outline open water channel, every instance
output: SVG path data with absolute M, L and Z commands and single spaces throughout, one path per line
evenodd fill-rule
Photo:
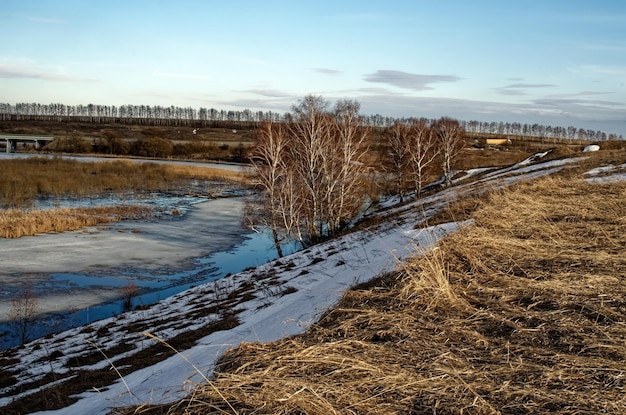
M 119 314 L 127 309 L 154 303 L 198 284 L 206 283 L 277 258 L 270 236 L 251 232 L 241 224 L 245 195 L 233 190 L 222 189 L 221 198 L 211 199 L 194 196 L 158 194 L 126 195 L 110 195 L 102 199 L 59 199 L 39 202 L 41 206 L 79 206 L 99 204 L 142 204 L 152 206 L 162 214 L 149 220 L 123 222 L 87 228 L 79 231 L 41 235 L 16 239 L 0 239 L 0 348 L 12 347 L 19 342 L 8 320 L 12 300 L 27 283 L 36 297 L 40 318 L 31 337 L 37 337 Z

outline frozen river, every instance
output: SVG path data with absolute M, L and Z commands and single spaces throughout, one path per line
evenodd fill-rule
M 153 303 L 195 285 L 220 278 L 229 273 L 236 273 L 246 268 L 267 262 L 276 256 L 270 239 L 264 235 L 254 234 L 241 225 L 244 198 L 223 198 L 193 204 L 184 216 L 150 221 L 129 221 L 88 228 L 78 231 L 0 240 L 0 331 L 7 330 L 6 320 L 11 307 L 11 299 L 28 283 L 34 290 L 40 311 L 50 317 L 41 334 L 61 328 L 83 324 L 122 312 L 125 306 L 123 299 L 129 287 L 133 287 L 132 307 Z M 1 333 L 0 347 L 4 347 L 12 341 L 7 333 Z
M 150 304 L 196 285 L 267 262 L 276 256 L 271 241 L 267 236 L 252 233 L 241 224 L 245 197 L 233 197 L 208 200 L 200 198 L 160 196 L 151 203 L 174 206 L 182 214 L 146 221 L 128 221 L 91 227 L 78 231 L 0 240 L 0 349 L 14 344 L 7 321 L 12 299 L 27 284 L 35 293 L 39 311 L 47 316 L 47 322 L 39 327 L 39 335 L 118 314 L 128 305 L 124 298 L 132 291 L 132 307 Z M 223 167 L 207 163 L 207 167 Z M 1 155 L 12 157 L 21 155 Z

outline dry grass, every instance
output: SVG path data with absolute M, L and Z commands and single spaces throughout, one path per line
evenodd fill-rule
M 261 414 L 621 414 L 626 413 L 626 255 L 626 184 L 601 185 L 555 179 L 545 179 L 494 193 L 472 214 L 475 222 L 438 244 L 435 250 L 407 262 L 399 271 L 350 292 L 307 333 L 272 343 L 244 344 L 226 354 L 220 361 L 214 378 L 209 385 L 199 385 L 190 396 L 176 404 L 133 408 L 126 413 L 151 414 L 197 414 L 220 413 Z
M 18 238 L 24 236 L 30 236 L 45 233 L 70 231 L 80 229 L 84 227 L 130 219 L 139 219 L 148 217 L 151 213 L 151 208 L 138 206 L 119 206 L 115 207 L 102 207 L 67 209 L 35 210 L 26 211 L 19 209 L 8 209 L 0 210 L 0 238 Z
M 223 180 L 241 182 L 248 182 L 248 176 L 245 172 L 231 170 L 223 168 L 215 168 L 197 167 L 185 165 L 176 165 L 172 164 L 167 166 L 168 171 L 184 177 L 190 177 L 209 180 Z
M 104 192 L 127 191 L 166 191 L 186 185 L 191 179 L 210 180 L 232 180 L 243 181 L 245 178 L 243 174 L 223 169 L 158 164 L 154 163 L 136 163 L 129 161 L 115 160 L 103 162 L 86 162 L 57 158 L 45 158 L 36 157 L 25 159 L 11 159 L 2 161 L 3 179 L 0 183 L 0 206 L 19 208 L 30 205 L 35 198 L 43 196 L 50 197 L 61 195 L 78 196 L 100 194 Z
M 244 173 L 225 169 L 178 165 L 139 164 L 128 161 L 84 162 L 55 158 L 33 158 L 16 160 L 2 160 L 2 169 L 5 179 L 0 182 L 0 207 L 5 206 L 0 211 L 0 237 L 13 238 L 52 232 L 60 232 L 74 230 L 87 226 L 129 219 L 146 218 L 150 210 L 144 207 L 130 206 L 83 208 L 77 209 L 25 210 L 38 197 L 75 196 L 95 195 L 111 192 L 138 191 L 168 191 L 186 187 L 191 179 L 212 181 L 245 183 L 247 179 Z

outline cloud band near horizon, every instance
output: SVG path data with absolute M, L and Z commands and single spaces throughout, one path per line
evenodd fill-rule
M 415 74 L 394 70 L 379 70 L 371 74 L 365 75 L 363 79 L 368 82 L 388 84 L 396 87 L 418 91 L 431 90 L 433 89 L 430 84 L 442 82 L 456 82 L 462 79 L 456 76 L 448 75 L 435 75 Z

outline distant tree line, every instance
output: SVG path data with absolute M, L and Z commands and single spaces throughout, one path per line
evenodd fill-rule
M 90 104 L 86 105 L 68 105 L 57 103 L 46 104 L 32 103 L 20 103 L 14 104 L 0 103 L 0 120 L 13 120 L 70 121 L 96 123 L 117 123 L 162 126 L 222 126 L 227 122 L 229 127 L 238 128 L 251 123 L 259 124 L 263 122 L 290 122 L 295 115 L 288 112 L 281 113 L 272 111 L 253 111 L 246 109 L 239 111 L 200 107 L 200 108 L 152 105 L 127 105 L 115 106 Z M 459 121 L 462 127 L 469 133 L 508 135 L 524 137 L 540 137 L 560 139 L 571 139 L 597 141 L 623 139 L 622 135 L 600 131 L 573 127 L 548 126 L 539 124 L 501 122 Z M 388 128 L 397 122 L 412 123 L 417 118 L 397 118 L 375 114 L 373 115 L 361 115 L 363 124 L 371 127 Z

